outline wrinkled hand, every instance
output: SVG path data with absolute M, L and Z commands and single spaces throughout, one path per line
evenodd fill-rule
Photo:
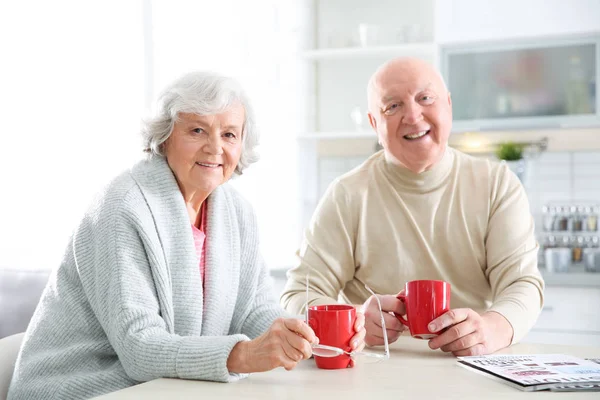
M 283 367 L 289 371 L 296 367 L 299 361 L 310 358 L 312 354 L 311 343 L 317 343 L 318 341 L 312 329 L 301 320 L 279 318 L 272 325 L 269 330 L 254 340 L 237 343 L 232 350 L 227 361 L 227 367 L 230 372 L 241 373 L 262 372 L 271 370 L 278 367 Z
M 463 308 L 450 310 L 430 323 L 429 330 L 435 332 L 443 329 L 447 329 L 438 336 L 429 340 L 429 348 L 434 349 L 440 349 L 445 352 L 450 352 L 456 356 L 469 356 L 489 354 L 510 345 L 513 335 L 513 329 L 509 322 L 500 314 L 495 312 L 487 312 L 481 315 L 471 309 Z
M 363 350 L 365 346 L 365 341 L 364 341 L 366 333 L 365 324 L 365 317 L 363 313 L 358 310 L 356 314 L 356 320 L 354 326 L 355 334 L 350 341 L 351 352 L 358 352 Z M 354 367 L 355 363 L 353 359 L 351 359 L 349 367 Z
M 403 331 L 407 329 L 392 313 L 403 315 L 406 313 L 404 304 L 393 295 L 377 295 L 380 301 L 387 332 L 388 342 L 392 343 L 396 341 Z M 367 346 L 384 345 L 383 333 L 381 323 L 381 318 L 378 305 L 374 296 L 370 296 L 362 306 L 361 311 L 365 317 L 365 325 L 366 331 L 365 342 Z

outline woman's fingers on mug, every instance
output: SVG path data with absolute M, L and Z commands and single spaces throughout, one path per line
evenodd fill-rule
M 297 349 L 288 341 L 284 341 L 281 346 L 285 357 L 282 358 L 283 364 L 284 367 L 289 364 L 289 361 L 296 363 L 300 361 L 304 358 L 302 352 Z
M 297 319 L 284 319 L 284 324 L 287 329 L 301 336 L 305 339 L 310 343 L 314 343 L 314 344 L 318 343 L 318 339 L 316 337 L 314 332 L 308 324 L 304 323 L 304 321 Z
M 359 332 L 360 331 L 364 328 L 365 322 L 365 315 L 361 312 L 357 311 L 356 316 L 355 324 L 354 326 L 355 332 Z
M 357 332 L 356 333 L 352 338 L 350 341 L 350 344 L 352 351 L 360 351 L 364 348 L 365 344 L 364 340 L 366 335 L 366 330 L 363 326 L 363 328 Z
M 295 352 L 286 351 L 289 355 L 300 356 L 300 358 L 292 358 L 298 361 L 302 359 L 308 359 L 312 354 L 312 349 L 310 343 L 305 339 L 299 335 L 294 332 L 289 332 L 291 333 L 285 336 L 285 343 L 293 348 Z

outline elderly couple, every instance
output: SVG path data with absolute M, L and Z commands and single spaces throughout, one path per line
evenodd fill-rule
M 300 247 L 298 264 L 290 270 L 280 307 L 272 296 L 267 269 L 259 252 L 257 222 L 250 205 L 227 183 L 234 173 L 239 175 L 256 160 L 257 133 L 250 103 L 235 80 L 213 74 L 193 72 L 172 83 L 160 97 L 157 115 L 145 125 L 143 136 L 147 158 L 116 178 L 97 197 L 74 232 L 61 264 L 53 273 L 26 332 L 9 392 L 9 399 L 88 398 L 161 377 L 229 382 L 251 373 L 282 367 L 289 370 L 311 355 L 311 345 L 318 340 L 308 325 L 288 316 L 300 314 L 305 306 L 305 278 L 310 269 L 310 304 L 345 303 L 361 305 L 351 345 L 353 349 L 382 344 L 381 320 L 375 299 L 365 289 L 365 283 L 379 295 L 390 340 L 395 341 L 404 329 L 392 313 L 405 314 L 404 304 L 395 297 L 407 281 L 424 278 L 445 280 L 452 284 L 453 309 L 435 320 L 431 331 L 452 327 L 429 341 L 429 347 L 462 356 L 492 353 L 521 339 L 533 325 L 542 307 L 544 284 L 537 268 L 537 245 L 525 190 L 505 165 L 465 155 L 447 146 L 452 122 L 452 99 L 438 71 L 419 59 L 398 58 L 381 65 L 368 84 L 368 118 L 383 148 L 358 168 L 334 181 L 321 201 Z

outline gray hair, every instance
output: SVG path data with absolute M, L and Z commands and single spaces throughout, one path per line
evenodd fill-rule
M 246 168 L 259 159 L 257 148 L 259 140 L 259 135 L 255 125 L 254 114 L 248 98 L 240 85 L 235 79 L 210 72 L 192 72 L 183 76 L 172 83 L 162 92 L 157 101 L 157 108 L 154 116 L 143 123 L 142 132 L 144 151 L 151 154 L 164 157 L 164 144 L 171 134 L 179 113 L 193 113 L 199 115 L 209 115 L 221 113 L 236 103 L 241 103 L 245 110 L 245 118 L 242 135 L 242 151 L 235 173 L 241 175 Z

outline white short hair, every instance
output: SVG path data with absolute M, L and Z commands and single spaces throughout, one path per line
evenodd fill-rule
M 151 154 L 164 157 L 163 145 L 171 134 L 179 113 L 193 113 L 199 115 L 211 115 L 221 113 L 237 103 L 241 103 L 245 111 L 245 119 L 242 134 L 242 151 L 235 173 L 241 175 L 246 168 L 259 159 L 257 148 L 259 141 L 259 137 L 254 120 L 254 114 L 248 98 L 240 85 L 235 79 L 210 72 L 200 72 L 188 73 L 167 86 L 158 98 L 156 111 L 154 116 L 143 123 L 142 132 L 144 151 Z

